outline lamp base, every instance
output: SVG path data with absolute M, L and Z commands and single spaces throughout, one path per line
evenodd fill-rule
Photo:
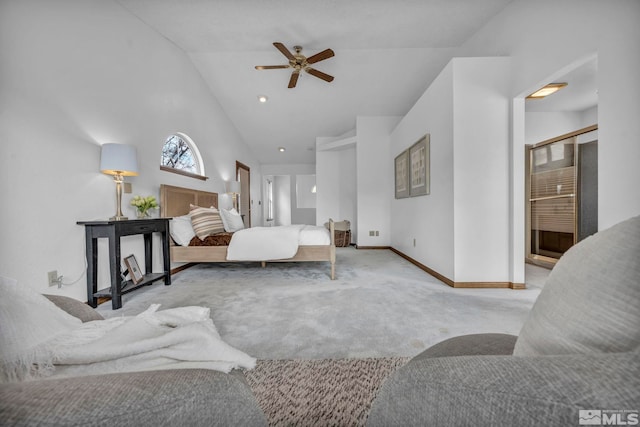
M 128 217 L 124 216 L 120 216 L 116 215 L 117 216 L 110 217 L 109 220 L 114 220 L 118 221 L 123 220 L 128 220 Z

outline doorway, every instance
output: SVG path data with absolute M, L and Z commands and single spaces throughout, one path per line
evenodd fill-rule
M 527 172 L 526 180 L 527 196 L 527 257 L 530 262 L 543 265 L 554 265 L 560 257 L 576 243 L 597 231 L 597 140 L 591 140 L 586 143 L 579 143 L 597 131 L 597 124 L 586 128 L 526 147 L 527 158 L 525 165 Z
M 251 227 L 251 211 L 250 180 L 250 168 L 246 165 L 236 160 L 236 179 L 240 184 L 240 193 L 238 203 L 239 212 L 242 216 L 246 227 Z
M 587 236 L 597 231 L 597 153 L 598 93 L 597 82 L 598 66 L 597 55 L 591 54 L 565 67 L 530 89 L 524 100 L 524 119 L 522 126 L 525 148 L 524 158 L 525 200 L 525 237 L 524 242 L 525 262 L 552 268 L 560 257 L 572 246 Z M 533 92 L 544 86 L 552 86 L 561 90 L 542 96 L 533 96 Z

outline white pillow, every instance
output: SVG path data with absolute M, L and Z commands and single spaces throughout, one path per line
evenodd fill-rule
M 196 235 L 192 225 L 190 215 L 182 215 L 184 216 L 174 217 L 170 222 L 170 234 L 174 241 L 179 245 L 184 246 L 188 246 L 192 238 Z
M 226 211 L 225 209 L 220 209 L 220 216 L 223 223 L 224 230 L 227 232 L 229 232 L 230 228 L 230 226 L 225 215 L 222 213 Z
M 241 215 L 233 208 L 230 210 L 226 210 L 222 209 L 220 212 L 224 223 L 225 223 L 225 230 L 228 232 L 234 232 L 245 228 Z

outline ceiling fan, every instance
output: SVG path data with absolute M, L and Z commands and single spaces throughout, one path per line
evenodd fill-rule
M 290 78 L 288 88 L 295 88 L 299 75 L 302 70 L 327 82 L 333 81 L 334 77 L 313 68 L 310 65 L 334 56 L 334 52 L 330 49 L 326 49 L 307 58 L 301 54 L 302 46 L 294 46 L 295 54 L 291 53 L 281 42 L 274 42 L 273 45 L 289 60 L 289 64 L 285 65 L 254 66 L 258 70 L 294 68 Z

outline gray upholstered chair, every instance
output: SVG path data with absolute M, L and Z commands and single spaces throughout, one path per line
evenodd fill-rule
M 623 420 L 629 414 L 632 424 L 640 407 L 640 216 L 628 220 L 584 240 L 565 253 L 551 273 L 518 337 L 500 334 L 483 334 L 463 336 L 444 341 L 426 350 L 397 371 L 385 382 L 372 406 L 368 421 L 370 426 L 490 426 L 509 425 L 526 426 L 579 425 L 580 415 L 615 417 L 618 412 Z
M 242 373 L 236 370 L 230 374 L 204 369 L 183 369 L 100 375 L 58 379 L 48 379 L 9 384 L 0 384 L 0 426 L 16 425 L 21 426 L 40 425 L 63 426 L 71 425 L 146 426 L 182 425 L 187 426 L 266 426 L 266 419 Z M 100 314 L 87 305 L 69 297 L 46 295 L 56 305 L 85 322 L 103 319 Z

